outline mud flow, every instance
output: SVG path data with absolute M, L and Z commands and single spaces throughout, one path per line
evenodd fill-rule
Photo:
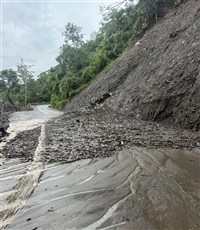
M 16 114 L 11 118 L 10 130 L 11 134 L 4 145 L 1 160 L 1 229 L 21 230 L 34 229 L 57 229 L 61 230 L 72 229 L 172 229 L 200 229 L 199 200 L 200 150 L 196 147 L 198 143 L 198 137 L 185 131 L 175 130 L 149 123 L 134 121 L 124 117 L 114 116 L 107 111 L 71 113 L 49 121 L 50 117 L 41 120 L 42 111 L 50 113 L 48 107 L 37 107 L 31 116 L 28 112 Z M 10 157 L 11 149 L 17 154 L 14 158 Z M 14 144 L 20 147 L 25 146 L 20 151 Z M 20 126 L 24 131 L 20 133 Z M 32 150 L 26 146 L 33 146 Z M 156 147 L 162 144 L 163 148 Z M 24 151 L 28 154 L 26 158 Z M 173 144 L 177 149 L 172 148 Z M 56 116 L 61 114 L 56 112 Z
M 1 190 L 0 200 L 1 206 L 0 212 L 1 222 L 1 228 L 4 229 L 10 221 L 10 219 L 25 203 L 30 196 L 38 182 L 43 166 L 42 154 L 45 135 L 45 121 L 62 114 L 61 112 L 51 109 L 47 105 L 43 106 L 35 106 L 33 111 L 15 112 L 10 119 L 10 126 L 8 130 L 10 134 L 4 141 L 0 143 L 0 150 L 1 158 L 0 156 L 1 178 L 0 176 Z

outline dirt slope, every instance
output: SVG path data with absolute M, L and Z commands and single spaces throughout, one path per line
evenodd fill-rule
M 111 67 L 105 71 L 86 89 L 72 99 L 71 103 L 67 105 L 66 109 L 74 110 L 90 106 L 94 107 L 105 102 L 112 110 L 138 118 L 154 121 L 163 121 L 174 124 L 181 127 L 196 130 L 200 130 L 200 1 L 190 0 L 185 4 L 169 13 L 151 29 L 147 31 L 143 38 L 129 49 L 123 53 L 121 57 Z

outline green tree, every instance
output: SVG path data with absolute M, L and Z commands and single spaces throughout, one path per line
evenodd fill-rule
M 0 74 L 0 85 L 2 86 L 0 86 L 3 90 L 4 91 L 8 94 L 11 99 L 12 97 L 12 90 L 14 90 L 18 84 L 19 81 L 16 71 L 15 71 L 11 69 L 4 69 L 6 70 L 2 70 Z
M 22 58 L 21 59 L 21 63 L 17 65 L 17 69 L 19 78 L 21 79 L 24 85 L 24 104 L 26 107 L 27 103 L 27 99 L 28 93 L 27 86 L 30 81 L 33 77 L 33 72 L 29 70 L 32 66 L 33 65 L 28 65 L 24 64 L 24 62 Z
M 65 43 L 72 46 L 76 47 L 80 47 L 84 42 L 83 41 L 83 34 L 81 34 L 81 32 L 82 28 L 77 26 L 72 23 L 68 23 L 65 27 L 65 33 L 64 31 L 63 35 L 65 38 Z
M 37 100 L 36 102 L 42 103 L 43 102 L 50 102 L 51 93 L 48 87 L 47 82 L 48 75 L 48 71 L 41 73 L 38 77 L 38 78 L 35 82 L 35 92 Z
M 73 73 L 80 71 L 83 67 L 85 64 L 85 62 L 87 59 L 86 55 L 82 49 L 65 44 L 65 45 L 62 46 L 60 53 L 56 60 L 60 65 L 64 74 L 68 71 L 75 72 Z

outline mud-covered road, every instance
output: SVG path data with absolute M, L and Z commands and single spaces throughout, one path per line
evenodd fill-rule
M 1 229 L 21 230 L 34 229 L 50 229 L 55 230 L 80 229 L 128 229 L 195 229 L 200 229 L 200 161 L 199 134 L 165 127 L 154 123 L 144 122 L 114 115 L 107 110 L 87 111 L 66 114 L 53 120 L 43 119 L 41 113 L 44 109 L 40 107 L 42 111 L 35 110 L 36 115 L 35 119 L 27 112 L 23 114 L 14 114 L 11 120 L 10 134 L 8 142 L 2 147 L 1 168 Z M 14 127 L 19 127 L 19 131 L 14 131 Z M 17 132 L 24 129 L 22 133 Z
M 45 169 L 39 183 L 31 197 L 27 202 L 22 210 L 18 212 L 12 221 L 9 229 L 57 229 L 61 230 L 72 229 L 139 229 L 199 229 L 199 196 L 198 192 L 199 172 L 199 165 L 198 163 L 199 151 L 190 152 L 175 150 L 156 150 L 152 151 L 141 148 L 130 148 L 132 149 L 122 151 L 114 157 L 106 158 L 98 160 L 84 160 L 69 164 L 57 166 L 55 165 L 48 165 Z
M 1 223 L 0 228 L 4 229 L 5 226 L 10 222 L 10 218 L 22 207 L 33 191 L 38 182 L 43 165 L 42 157 L 41 156 L 45 134 L 44 129 L 44 123 L 54 117 L 61 115 L 63 113 L 52 109 L 45 105 L 35 106 L 33 111 L 25 111 L 13 113 L 10 119 L 10 126 L 8 130 L 10 134 L 4 141 L 0 143 L 0 186 L 0 205 L 1 203 L 0 215 Z

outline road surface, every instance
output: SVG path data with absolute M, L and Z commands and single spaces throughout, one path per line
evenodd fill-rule
M 37 116 L 31 121 L 29 120 L 34 117 L 28 113 L 14 115 L 11 121 L 16 124 L 10 127 L 19 127 L 19 122 L 24 124 L 23 129 L 41 125 L 41 133 L 39 137 L 38 145 L 35 151 L 33 161 L 19 164 L 19 160 L 13 159 L 4 163 L 1 172 L 2 173 L 1 180 L 2 196 L 1 205 L 1 228 L 14 230 L 41 229 L 63 230 L 72 229 L 86 229 L 90 230 L 97 229 L 120 229 L 124 230 L 141 229 L 200 229 L 200 207 L 199 203 L 200 197 L 200 169 L 199 165 L 200 161 L 200 149 L 193 149 L 193 151 L 168 149 L 151 149 L 135 147 L 130 147 L 121 151 L 117 151 L 114 156 L 101 159 L 87 159 L 65 164 L 56 163 L 52 164 L 43 164 L 42 153 L 45 149 L 45 119 L 42 120 L 39 114 L 44 110 L 41 106 L 35 113 Z M 44 113 L 49 109 L 45 108 Z

